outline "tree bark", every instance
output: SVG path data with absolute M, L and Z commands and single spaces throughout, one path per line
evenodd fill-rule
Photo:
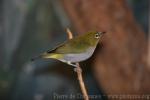
M 96 57 L 93 63 L 93 70 L 96 78 L 100 86 L 101 86 L 105 93 L 110 94 L 137 94 L 150 93 L 150 87 L 149 85 L 150 81 L 149 79 L 150 75 L 150 71 L 146 62 L 147 62 L 147 41 L 144 33 L 137 23 L 134 18 L 131 10 L 128 6 L 125 0 L 115 0 L 117 1 L 109 0 L 61 0 L 62 4 L 70 19 L 73 25 L 77 32 L 82 33 L 92 30 L 102 31 L 106 31 L 107 32 L 102 41 L 103 45 L 103 47 L 99 49 L 95 56 Z

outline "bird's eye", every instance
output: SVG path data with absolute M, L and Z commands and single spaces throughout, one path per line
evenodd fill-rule
M 99 32 L 98 34 L 97 32 L 95 35 L 95 38 L 99 38 L 100 36 Z

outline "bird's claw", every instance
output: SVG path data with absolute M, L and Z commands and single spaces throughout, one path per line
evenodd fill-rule
M 67 64 L 68 64 L 76 68 L 77 66 L 77 65 L 72 63 L 68 61 Z

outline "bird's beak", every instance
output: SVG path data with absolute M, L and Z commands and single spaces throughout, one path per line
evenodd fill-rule
M 102 32 L 101 34 L 104 35 L 102 34 L 106 34 L 106 32 Z

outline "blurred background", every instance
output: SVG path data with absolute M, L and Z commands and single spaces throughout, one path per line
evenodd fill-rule
M 85 84 L 89 95 L 98 95 L 102 97 L 90 99 L 93 100 L 104 100 L 113 99 L 108 95 L 124 95 L 128 94 L 143 95 L 150 95 L 149 79 L 150 75 L 150 66 L 147 64 L 150 63 L 150 57 L 147 56 L 150 51 L 148 48 L 148 14 L 148 7 L 149 5 L 148 0 L 115 0 L 117 1 L 109 0 L 0 0 L 0 72 L 0 100 L 70 100 L 68 97 L 62 97 L 65 96 L 76 95 L 72 100 L 82 100 L 81 92 L 77 78 L 77 76 L 72 67 L 68 65 L 58 61 L 50 59 L 42 59 L 32 62 L 29 60 L 33 57 L 47 50 L 52 48 L 68 39 L 66 32 L 66 28 L 70 28 L 74 36 L 76 36 L 92 30 L 105 31 L 108 33 L 103 37 L 102 43 L 99 44 L 93 56 L 89 59 L 87 61 L 81 62 Z

